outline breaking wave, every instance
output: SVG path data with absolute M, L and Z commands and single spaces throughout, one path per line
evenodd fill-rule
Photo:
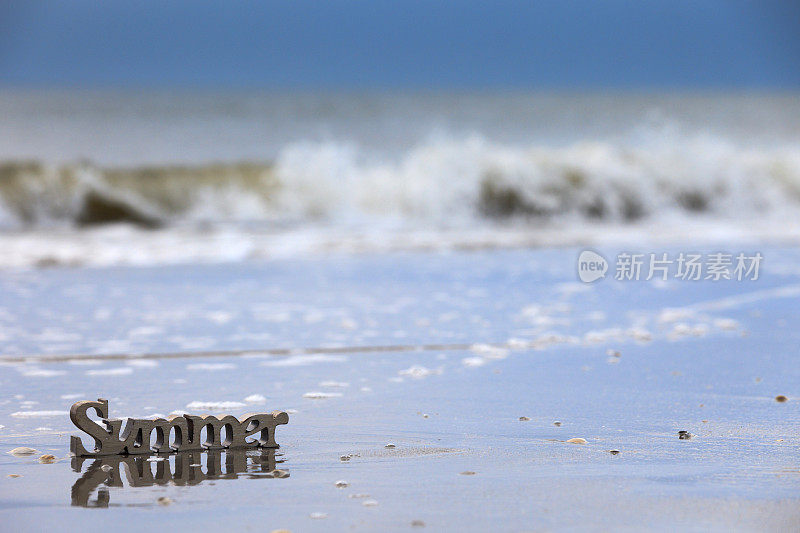
M 6 230 L 58 227 L 84 227 L 112 223 L 125 223 L 146 228 L 225 222 L 278 228 L 310 221 L 345 227 L 375 221 L 448 228 L 499 220 L 523 226 L 545 224 L 555 221 L 611 221 L 625 224 L 667 216 L 695 217 L 707 214 L 719 219 L 742 220 L 769 217 L 798 219 L 800 212 L 800 148 L 794 145 L 744 148 L 719 138 L 698 136 L 682 139 L 653 140 L 633 145 L 609 142 L 586 142 L 563 146 L 497 144 L 480 137 L 425 142 L 395 157 L 380 156 L 351 144 L 323 143 L 298 143 L 287 145 L 272 162 L 126 168 L 105 168 L 86 162 L 58 165 L 35 161 L 9 161 L 0 163 L 0 227 Z

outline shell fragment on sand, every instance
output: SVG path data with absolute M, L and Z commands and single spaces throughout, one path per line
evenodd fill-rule
M 27 447 L 18 447 L 6 452 L 15 457 L 25 457 L 37 454 L 39 451 L 33 448 Z

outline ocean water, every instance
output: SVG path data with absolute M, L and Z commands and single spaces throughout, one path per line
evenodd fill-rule
M 608 95 L 430 94 L 404 95 L 136 94 L 70 93 L 3 93 L 0 101 L 0 415 L 0 522 L 20 531 L 54 528 L 107 505 L 111 514 L 84 521 L 90 530 L 105 528 L 109 517 L 123 530 L 153 524 L 204 529 L 210 523 L 310 531 L 352 528 L 406 531 L 423 522 L 428 530 L 614 529 L 793 530 L 798 522 L 798 295 L 800 291 L 800 105 L 795 95 Z M 108 397 L 115 416 L 147 417 L 175 412 L 287 410 L 292 422 L 277 432 L 281 450 L 261 461 L 225 453 L 226 475 L 215 473 L 223 458 L 210 452 L 191 467 L 191 484 L 178 473 L 177 458 L 111 466 L 68 459 L 69 408 L 74 400 Z M 759 280 L 577 281 L 576 262 L 585 244 L 610 259 L 623 251 L 764 254 Z M 17 446 L 37 449 L 31 457 L 9 453 Z M 66 265 L 107 268 L 30 268 Z
M 636 241 L 695 242 L 702 239 L 791 243 L 800 242 L 800 99 L 797 94 L 654 94 L 388 93 L 347 94 L 46 92 L 0 92 L 0 245 L 3 249 L 0 266 L 158 264 L 233 261 L 346 251 L 564 245 Z

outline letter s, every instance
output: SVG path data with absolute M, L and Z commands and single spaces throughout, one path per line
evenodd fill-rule
M 93 408 L 104 421 L 108 418 L 108 401 L 104 399 L 99 399 L 95 402 L 91 401 L 82 401 L 74 403 L 70 410 L 70 418 L 77 428 L 94 438 L 95 442 L 95 447 L 93 451 L 87 451 L 83 446 L 79 436 L 71 436 L 71 452 L 77 456 L 98 455 L 105 455 L 118 453 L 119 446 L 114 446 L 115 441 L 119 445 L 118 439 L 114 438 L 109 431 L 89 418 L 87 411 Z

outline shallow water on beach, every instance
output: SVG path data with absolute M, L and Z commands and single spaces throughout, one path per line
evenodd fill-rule
M 441 254 L 394 254 L 167 268 L 65 269 L 5 272 L 0 277 L 0 332 L 5 340 L 0 379 L 0 520 L 17 531 L 49 529 L 81 513 L 97 513 L 86 530 L 103 529 L 109 519 L 121 528 L 179 526 L 206 530 L 210 520 L 232 527 L 310 531 L 327 529 L 406 530 L 421 522 L 430 530 L 551 529 L 595 530 L 612 528 L 786 530 L 799 523 L 798 371 L 793 352 L 797 342 L 800 277 L 797 249 L 759 247 L 765 261 L 758 281 L 576 281 L 577 249 L 483 251 Z M 90 459 L 76 465 L 68 456 L 69 435 L 77 433 L 66 414 L 73 401 L 109 398 L 111 417 L 152 417 L 177 412 L 225 414 L 286 410 L 290 424 L 278 427 L 276 456 L 205 452 L 178 471 L 183 458 L 128 460 L 107 471 Z M 6 452 L 25 445 L 38 451 L 19 458 Z M 38 462 L 44 453 L 56 456 L 52 465 Z M 599 249 L 608 258 L 620 251 Z

